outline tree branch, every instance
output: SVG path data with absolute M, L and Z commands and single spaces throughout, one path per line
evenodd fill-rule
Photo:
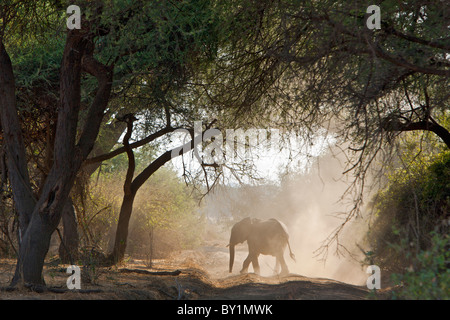
M 199 144 L 202 142 L 203 132 L 196 137 L 194 135 L 194 130 L 188 130 L 190 133 L 192 138 L 190 142 L 188 142 L 181 146 L 167 151 L 160 156 L 155 160 L 140 173 L 134 180 L 131 187 L 133 192 L 136 192 L 149 177 L 161 167 L 166 163 L 172 159 L 173 157 L 177 157 L 194 149 Z M 217 119 L 215 119 L 206 126 L 205 131 L 211 128 L 214 123 L 216 123 Z M 205 166 L 206 164 L 201 163 Z M 174 154 L 175 150 L 177 152 Z M 215 166 L 214 164 L 210 166 Z
M 422 73 L 427 74 L 432 74 L 446 77 L 450 76 L 450 70 L 437 69 L 421 66 L 416 65 L 411 63 L 407 61 L 401 57 L 395 57 L 389 54 L 384 51 L 376 44 L 370 41 L 367 41 L 368 44 L 373 53 L 378 57 L 394 64 L 413 71 Z M 320 18 L 324 20 L 334 28 L 337 28 L 339 31 L 356 39 L 360 39 L 360 35 L 355 32 L 351 31 L 347 28 L 341 23 L 336 21 L 331 20 L 328 16 Z M 421 39 L 415 37 L 416 42 L 420 43 Z M 426 42 L 425 39 L 421 41 Z M 407 36 L 404 35 L 406 40 Z M 413 39 L 408 39 L 411 41 Z M 436 43 L 433 44 L 436 45 Z
M 422 120 L 422 121 L 403 123 L 396 119 L 388 119 L 383 125 L 383 129 L 387 131 L 397 131 L 402 132 L 422 130 L 429 131 L 434 133 L 440 137 L 450 150 L 450 132 L 445 128 L 440 125 L 435 121 Z
M 156 159 L 139 174 L 134 180 L 131 187 L 132 191 L 136 192 L 149 177 L 161 167 L 172 159 L 172 155 L 174 150 L 179 150 L 176 156 L 179 156 L 190 151 L 195 148 L 196 144 L 200 143 L 202 140 L 202 134 L 193 139 L 189 142 L 181 146 L 165 152 L 160 156 Z
M 133 143 L 129 144 L 131 149 L 137 148 L 151 142 L 160 137 L 168 133 L 175 131 L 178 128 L 166 127 L 150 135 L 145 138 Z M 122 153 L 126 152 L 125 147 L 121 147 L 117 149 L 108 153 L 91 158 L 85 160 L 84 165 L 86 165 L 104 161 L 108 160 Z
M 395 57 L 383 51 L 378 45 L 374 45 L 371 43 L 369 43 L 370 47 L 375 52 L 376 56 L 382 59 L 392 63 L 399 66 L 406 68 L 413 71 L 418 72 L 425 74 L 431 74 L 448 77 L 450 76 L 450 70 L 435 69 L 433 68 L 419 66 L 411 63 L 407 61 L 400 57 Z
M 382 24 L 386 27 L 382 29 L 386 32 L 386 33 L 391 34 L 403 39 L 431 47 L 448 51 L 450 51 L 450 47 L 448 44 L 450 37 L 442 38 L 444 39 L 432 40 L 427 40 L 403 33 L 395 29 L 391 26 L 386 23 Z
M 123 141 L 124 147 L 126 151 L 128 159 L 128 167 L 124 184 L 123 188 L 125 195 L 131 195 L 131 188 L 132 180 L 134 175 L 135 167 L 135 157 L 133 152 L 130 147 L 129 140 L 131 136 L 133 128 L 133 122 L 137 120 L 132 114 L 128 114 L 130 115 L 125 115 L 123 121 L 127 122 L 127 131 L 124 137 Z
M 105 110 L 109 101 L 111 91 L 113 76 L 113 66 L 106 66 L 97 61 L 93 56 L 92 52 L 82 58 L 82 70 L 97 78 L 98 84 L 98 88 L 94 100 L 89 109 L 86 122 L 77 145 L 81 154 L 81 159 L 86 159 L 93 147 L 98 134 Z

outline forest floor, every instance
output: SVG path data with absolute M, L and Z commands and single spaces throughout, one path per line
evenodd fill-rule
M 6 289 L 14 274 L 15 260 L 0 259 L 0 299 L 21 299 L 70 300 L 74 299 L 91 300 L 117 299 L 121 300 L 136 299 L 177 300 L 207 300 L 222 299 L 245 300 L 255 299 L 264 300 L 275 300 L 306 299 L 310 300 L 325 299 L 353 300 L 370 299 L 389 299 L 390 289 L 378 290 L 376 296 L 364 286 L 358 286 L 328 279 L 318 278 L 309 278 L 294 273 L 284 277 L 277 276 L 263 277 L 252 273 L 241 275 L 237 272 L 240 268 L 239 264 L 235 265 L 234 273 L 228 274 L 228 255 L 225 248 L 211 246 L 194 251 L 181 251 L 167 259 L 154 260 L 151 268 L 142 260 L 135 260 L 131 259 L 119 266 L 108 268 L 89 266 L 82 267 L 81 278 L 81 290 L 67 290 L 66 282 L 70 275 L 66 273 L 67 265 L 57 264 L 57 259 L 46 262 L 44 269 L 44 278 L 49 289 L 39 293 L 24 289 L 11 291 Z

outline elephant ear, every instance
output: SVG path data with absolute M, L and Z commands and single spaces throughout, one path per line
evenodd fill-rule
M 252 225 L 251 221 L 252 220 L 248 217 L 237 223 L 232 227 L 230 241 L 229 245 L 230 247 L 237 244 L 241 243 L 247 240 L 247 237 L 250 226 Z

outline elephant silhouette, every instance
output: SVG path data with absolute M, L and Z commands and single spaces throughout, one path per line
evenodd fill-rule
M 257 219 L 246 218 L 232 226 L 230 240 L 228 245 L 230 254 L 229 267 L 230 274 L 233 268 L 235 253 L 235 246 L 240 243 L 247 241 L 249 253 L 243 263 L 243 267 L 240 273 L 247 273 L 250 263 L 252 263 L 255 274 L 260 274 L 260 268 L 258 260 L 259 255 L 270 255 L 276 257 L 276 272 L 281 265 L 281 274 L 285 275 L 289 273 L 288 267 L 284 258 L 284 253 L 286 246 L 289 248 L 290 256 L 295 262 L 295 257 L 291 250 L 289 243 L 289 237 L 286 226 L 281 222 L 275 219 L 271 219 L 264 221 Z

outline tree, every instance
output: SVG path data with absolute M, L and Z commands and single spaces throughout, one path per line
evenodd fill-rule
M 48 92 L 57 92 L 53 99 L 55 121 L 49 124 L 50 139 L 47 166 L 40 187 L 34 186 L 27 160 L 27 147 L 22 129 L 26 121 L 19 117 L 22 93 L 18 94 L 17 79 L 9 52 L 17 50 L 17 44 L 25 41 L 21 34 L 43 35 L 45 29 L 58 30 L 64 2 L 56 1 L 41 1 L 12 0 L 0 6 L 0 114 L 9 179 L 19 219 L 20 239 L 19 257 L 13 283 L 43 284 L 42 268 L 50 237 L 60 221 L 72 187 L 81 169 L 126 151 L 130 160 L 129 173 L 125 182 L 127 213 L 131 210 L 134 195 L 145 180 L 171 158 L 169 150 L 162 154 L 135 177 L 131 149 L 167 135 L 197 117 L 206 123 L 226 127 L 262 125 L 297 131 L 310 141 L 319 128 L 325 127 L 334 133 L 342 144 L 351 142 L 348 150 L 348 169 L 355 177 L 354 189 L 362 190 L 368 169 L 379 156 L 391 154 L 396 136 L 402 132 L 413 130 L 432 131 L 449 147 L 449 130 L 439 123 L 440 115 L 448 114 L 448 89 L 449 71 L 446 20 L 449 8 L 438 2 L 408 1 L 400 8 L 388 1 L 381 3 L 382 22 L 380 31 L 366 29 L 366 6 L 363 2 L 295 1 L 210 1 L 204 0 L 131 2 L 118 0 L 80 3 L 83 8 L 82 29 L 69 31 L 61 43 L 60 70 Z M 113 142 L 103 142 L 98 137 L 107 135 L 110 128 L 116 140 L 121 132 L 109 126 L 128 113 L 144 117 L 142 140 L 130 143 L 131 129 L 123 147 L 110 152 Z M 342 226 L 358 213 L 362 204 L 362 195 L 357 193 L 354 206 Z M 215 163 L 201 166 L 207 177 L 207 168 L 216 169 Z M 194 148 L 194 140 L 186 144 L 186 150 Z
M 12 34 L 8 43 L 21 45 L 9 45 L 9 54 L 13 62 L 13 70 L 15 74 L 17 107 L 22 129 L 30 179 L 34 193 L 38 194 L 48 175 L 53 162 L 54 140 L 56 127 L 59 83 L 59 71 L 65 40 L 65 33 L 56 33 L 51 26 L 37 35 L 31 34 L 25 40 L 19 35 Z M 72 204 L 68 203 L 63 211 L 62 218 L 63 232 L 59 252 L 61 262 L 72 263 L 77 259 L 79 238 L 77 230 L 76 217 Z M 114 113 L 120 114 L 122 109 L 116 104 L 110 103 L 104 118 L 98 138 L 91 153 L 93 155 L 108 151 L 114 146 L 124 129 L 124 125 L 110 120 Z M 85 185 L 86 178 L 94 172 L 100 163 L 84 166 L 81 174 L 77 175 L 77 188 L 71 191 L 71 197 L 76 196 L 81 190 L 80 186 Z M 87 88 L 82 90 L 89 93 L 83 95 L 82 101 L 93 94 Z M 86 109 L 82 106 L 82 110 Z
M 127 130 L 123 140 L 124 147 L 127 154 L 128 162 L 128 166 L 123 188 L 124 195 L 120 210 L 115 238 L 114 247 L 108 258 L 109 262 L 115 264 L 123 260 L 127 243 L 129 223 L 133 209 L 134 200 L 138 191 L 149 178 L 159 169 L 173 158 L 175 153 L 175 149 L 169 150 L 165 152 L 154 160 L 148 166 L 143 169 L 141 173 L 134 177 L 136 166 L 135 157 L 129 142 L 133 128 L 133 123 L 138 119 L 130 114 L 123 117 L 121 120 L 127 122 Z M 200 140 L 192 135 L 191 141 L 185 144 L 175 156 L 179 156 L 195 148 L 197 143 L 193 142 Z M 175 130 L 170 126 L 170 116 L 166 128 L 169 132 Z
M 2 89 L 2 124 L 8 156 L 8 170 L 14 195 L 21 220 L 20 226 L 23 236 L 20 246 L 18 261 L 12 284 L 21 282 L 29 284 L 40 285 L 44 283 L 41 275 L 44 259 L 48 249 L 50 237 L 60 220 L 61 214 L 77 172 L 93 147 L 110 94 L 112 81 L 112 67 L 101 64 L 93 56 L 92 35 L 88 33 L 87 24 L 83 30 L 69 30 L 62 60 L 60 78 L 60 98 L 54 146 L 54 159 L 53 164 L 42 190 L 39 199 L 35 199 L 31 192 L 30 184 L 27 172 L 24 146 L 16 110 L 14 76 L 10 59 L 2 42 L 0 46 L 1 56 Z M 78 115 L 80 108 L 80 87 L 82 70 L 91 74 L 98 79 L 98 88 L 95 98 L 88 111 L 89 117 L 80 135 L 80 139 L 76 142 Z M 20 196 L 24 189 L 28 197 L 21 200 Z
M 229 34 L 225 51 L 217 60 L 217 67 L 203 79 L 212 101 L 223 102 L 224 112 L 232 112 L 241 122 L 252 123 L 263 122 L 299 132 L 308 141 L 319 128 L 325 128 L 337 138 L 338 143 L 347 155 L 347 167 L 344 173 L 353 174 L 354 181 L 345 194 L 354 196 L 354 205 L 341 225 L 326 243 L 338 242 L 338 235 L 347 222 L 360 213 L 363 202 L 363 192 L 367 177 L 375 162 L 389 162 L 396 150 L 396 137 L 403 132 L 412 131 L 432 132 L 437 135 L 446 146 L 450 149 L 450 131 L 438 120 L 448 115 L 450 67 L 448 60 L 448 23 L 449 7 L 438 1 L 421 1 L 411 0 L 398 5 L 388 1 L 381 3 L 381 30 L 371 30 L 366 27 L 366 2 L 292 1 L 264 2 L 243 1 L 241 6 L 231 8 L 227 2 L 223 4 L 223 15 L 235 15 L 235 19 L 227 19 Z M 232 105 L 233 109 L 225 109 L 225 105 Z
M 166 3 L 128 4 L 118 2 L 115 7 L 99 3 L 90 3 L 85 12 L 82 28 L 68 31 L 64 46 L 59 77 L 59 94 L 52 163 L 44 184 L 35 196 L 32 190 L 26 160 L 26 153 L 17 110 L 15 79 L 12 64 L 4 43 L 8 43 L 8 32 L 12 33 L 16 25 L 28 26 L 23 20 L 28 11 L 37 16 L 44 10 L 57 8 L 50 2 L 28 7 L 28 1 L 13 1 L 1 7 L 2 25 L 0 43 L 0 101 L 3 135 L 7 153 L 9 178 L 18 213 L 21 233 L 19 256 L 12 284 L 43 285 L 42 270 L 44 259 L 47 252 L 51 235 L 59 223 L 63 209 L 77 174 L 94 146 L 112 93 L 113 77 L 122 81 L 114 89 L 121 91 L 128 77 L 136 72 L 154 74 L 155 89 L 163 87 L 167 80 L 176 81 L 175 75 L 184 76 L 183 68 L 188 65 L 188 59 L 194 52 L 200 57 L 204 51 L 200 47 L 204 36 L 209 34 L 204 28 L 205 24 L 196 24 L 196 19 L 208 17 L 198 15 L 192 9 L 208 10 L 207 2 L 185 2 L 183 7 Z M 95 88 L 89 92 L 93 94 L 82 101 L 82 87 L 86 85 Z M 130 35 L 143 37 L 139 41 L 130 41 Z M 93 77 L 82 81 L 84 73 Z M 200 26 L 204 29 L 199 32 L 193 31 Z M 91 79 L 97 80 L 95 86 Z

